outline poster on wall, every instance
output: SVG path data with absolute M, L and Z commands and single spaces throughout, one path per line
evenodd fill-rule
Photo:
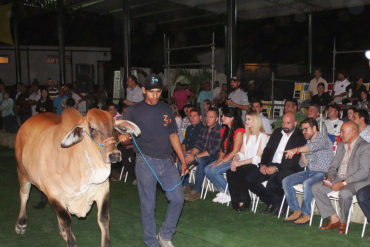
M 118 104 L 120 99 L 121 91 L 121 73 L 118 69 L 117 71 L 114 71 L 114 75 L 113 90 L 113 102 L 114 104 Z

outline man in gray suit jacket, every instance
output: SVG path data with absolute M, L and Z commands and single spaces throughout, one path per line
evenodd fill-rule
M 341 126 L 340 133 L 342 141 L 339 143 L 335 157 L 331 163 L 327 174 L 327 178 L 322 182 L 317 183 L 311 188 L 318 208 L 322 218 L 326 218 L 330 216 L 330 220 L 328 224 L 320 228 L 322 230 L 328 230 L 338 228 L 338 233 L 342 235 L 345 231 L 347 219 L 353 196 L 359 190 L 365 186 L 370 184 L 369 170 L 370 150 L 370 144 L 369 144 L 361 138 L 359 138 L 359 129 L 357 125 L 351 121 L 345 123 Z M 340 216 L 337 215 L 327 195 L 330 191 L 339 191 Z

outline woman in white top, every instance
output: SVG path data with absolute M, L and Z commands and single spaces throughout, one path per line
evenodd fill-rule
M 246 114 L 245 134 L 243 136 L 243 142 L 240 151 L 234 157 L 234 159 L 230 166 L 230 168 L 227 172 L 227 177 L 232 204 L 234 209 L 239 212 L 248 208 L 250 204 L 251 200 L 248 189 L 245 185 L 244 179 L 248 173 L 256 167 L 260 163 L 262 154 L 269 138 L 265 133 L 263 126 L 262 121 L 258 112 L 254 111 Z

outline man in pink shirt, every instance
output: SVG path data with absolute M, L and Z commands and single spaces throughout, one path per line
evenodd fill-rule
M 187 90 L 186 91 L 180 83 L 177 83 L 176 86 L 175 91 L 173 95 L 173 98 L 176 104 L 181 115 L 182 116 L 184 116 L 184 112 L 183 109 L 186 104 L 188 99 L 193 95 L 191 91 Z

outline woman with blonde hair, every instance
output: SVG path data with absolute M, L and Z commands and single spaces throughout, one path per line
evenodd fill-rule
M 251 200 L 247 186 L 245 186 L 245 178 L 248 173 L 253 170 L 256 169 L 261 160 L 261 156 L 269 138 L 265 132 L 260 115 L 257 111 L 252 111 L 246 114 L 245 131 L 241 148 L 239 152 L 235 155 L 233 160 L 227 173 L 227 177 L 232 204 L 234 209 L 239 212 L 248 208 L 250 204 Z

